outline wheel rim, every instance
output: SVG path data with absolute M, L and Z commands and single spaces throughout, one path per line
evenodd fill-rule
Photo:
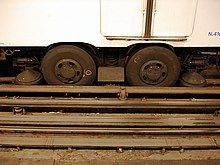
M 162 82 L 166 79 L 168 72 L 167 66 L 162 62 L 161 61 L 153 60 L 151 61 L 149 61 L 143 64 L 140 70 L 140 73 L 139 73 L 141 80 L 147 84 L 154 85 L 160 84 Z
M 78 82 L 82 78 L 83 74 L 83 70 L 81 64 L 76 61 L 72 59 L 63 59 L 59 61 L 58 61 L 55 66 L 55 75 L 56 75 L 58 79 L 64 83 L 68 83 L 69 84 Z

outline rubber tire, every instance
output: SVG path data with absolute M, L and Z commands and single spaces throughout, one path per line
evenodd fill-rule
M 42 65 L 41 67 L 44 78 L 48 84 L 57 85 L 73 85 L 75 86 L 92 85 L 96 77 L 96 65 L 92 57 L 84 50 L 76 46 L 68 45 L 63 45 L 54 48 L 48 51 L 42 61 Z M 72 59 L 76 61 L 82 65 L 83 71 L 90 70 L 92 74 L 87 76 L 84 72 L 82 77 L 78 82 L 72 84 L 61 82 L 56 76 L 54 72 L 56 63 L 61 60 L 64 59 Z
M 126 67 L 126 74 L 127 80 L 130 85 L 141 86 L 173 86 L 177 81 L 179 77 L 180 73 L 180 69 L 181 69 L 179 60 L 178 59 L 174 52 L 166 48 L 158 46 L 149 46 L 151 47 L 147 47 L 143 48 L 135 53 L 128 61 Z M 139 77 L 139 72 L 143 64 L 144 64 L 148 61 L 152 61 L 150 60 L 157 60 L 162 62 L 166 65 L 167 69 L 167 75 L 165 79 L 160 83 L 155 85 L 152 85 L 148 84 L 141 80 L 140 75 Z

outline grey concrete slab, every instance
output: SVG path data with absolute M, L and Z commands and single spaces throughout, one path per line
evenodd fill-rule
M 20 161 L 20 159 L 16 158 L 0 158 L 0 165 L 19 165 Z
M 54 165 L 55 160 L 51 159 L 46 160 L 48 159 L 21 159 L 20 163 L 18 164 L 21 165 Z
M 214 136 L 216 137 L 184 137 L 170 138 L 166 137 L 154 138 L 145 137 L 139 138 L 122 136 L 117 138 L 109 136 L 105 136 L 100 138 L 92 136 L 91 137 L 73 136 L 68 137 L 60 136 L 49 135 L 45 137 L 32 137 L 12 136 L 2 135 L 0 138 L 0 145 L 6 147 L 11 146 L 32 147 L 55 148 L 66 148 L 70 147 L 77 148 L 128 148 L 183 148 L 216 148 L 217 146 L 215 141 L 220 139 L 220 137 Z

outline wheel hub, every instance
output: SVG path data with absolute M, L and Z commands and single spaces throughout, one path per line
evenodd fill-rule
M 163 62 L 155 60 L 151 60 L 153 61 L 149 61 L 143 64 L 140 70 L 140 77 L 144 83 L 145 82 L 147 84 L 154 85 L 158 84 L 164 81 L 167 76 L 168 71 L 167 67 Z
M 72 59 L 61 59 L 63 60 L 58 61 L 56 65 L 55 66 L 55 74 L 59 80 L 65 83 L 71 84 L 69 83 L 75 83 L 79 81 L 82 78 L 83 74 L 83 70 L 80 64 L 76 61 Z

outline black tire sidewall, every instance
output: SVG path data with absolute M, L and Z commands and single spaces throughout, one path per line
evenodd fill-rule
M 44 77 L 48 84 L 59 85 L 91 85 L 93 82 L 96 76 L 96 67 L 95 63 L 93 59 L 87 52 L 80 48 L 76 46 L 68 45 L 63 45 L 54 48 L 48 51 L 43 59 L 42 64 L 42 70 Z M 77 82 L 73 84 L 67 84 L 61 81 L 56 77 L 55 72 L 55 65 L 56 65 L 58 61 L 59 61 L 63 59 L 72 59 L 78 62 L 82 67 L 83 71 L 83 75 L 81 79 Z M 92 74 L 91 75 L 87 75 L 84 73 L 88 70 L 90 70 Z
M 180 63 L 175 53 L 168 49 L 163 47 L 155 46 L 151 46 L 142 49 L 136 52 L 129 60 L 126 66 L 126 73 L 127 81 L 128 81 L 130 85 L 147 86 L 173 86 L 177 81 L 179 77 L 180 73 Z M 141 80 L 141 79 L 139 75 L 140 70 L 143 64 L 152 60 L 162 61 L 167 67 L 167 71 L 168 70 L 167 76 L 164 81 L 158 84 L 154 85 L 147 84 Z

